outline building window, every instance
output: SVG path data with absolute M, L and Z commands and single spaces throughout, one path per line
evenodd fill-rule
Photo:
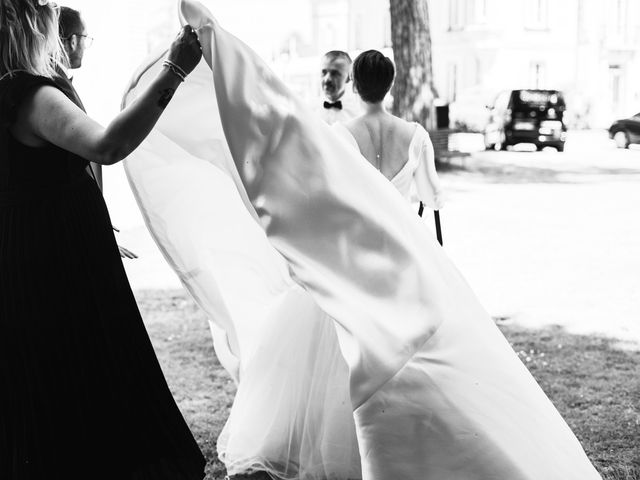
M 458 82 L 458 69 L 457 64 L 453 63 L 454 64 L 449 64 L 447 84 L 448 88 L 447 95 L 449 103 L 454 102 L 457 96 Z
M 474 23 L 483 24 L 487 22 L 488 15 L 487 14 L 487 4 L 488 0 L 477 0 L 474 3 Z
M 623 102 L 624 96 L 623 87 L 624 89 L 623 80 L 623 70 L 620 65 L 610 65 L 609 70 L 609 81 L 611 105 L 613 111 L 617 112 Z
M 449 26 L 450 30 L 459 30 L 463 29 L 466 25 L 467 21 L 467 14 L 468 0 L 450 0 L 449 5 Z
M 459 0 L 450 0 L 449 5 L 449 30 L 457 30 L 463 27 L 460 25 L 458 12 L 459 8 Z
M 544 62 L 532 62 L 530 66 L 530 84 L 532 88 L 539 89 L 544 88 L 546 81 L 546 70 Z
M 471 25 L 485 24 L 487 20 L 487 4 L 488 0 L 449 0 L 449 30 L 461 30 Z
M 481 85 L 484 72 L 483 71 L 483 67 L 482 62 L 480 58 L 476 57 L 475 60 L 475 84 L 477 85 Z
M 323 47 L 323 49 L 332 48 L 336 45 L 337 41 L 337 33 L 335 25 L 331 23 L 326 23 L 320 26 L 320 43 Z
M 525 17 L 525 27 L 529 29 L 548 29 L 548 0 L 525 0 L 525 9 L 524 13 Z
M 392 47 L 392 41 L 391 20 L 390 9 L 385 9 L 384 24 L 384 38 L 383 45 L 386 49 Z
M 585 0 L 578 0 L 577 9 L 577 26 L 578 30 L 577 35 L 578 43 L 585 43 L 588 37 L 588 29 L 585 20 Z
M 354 19 L 354 45 L 355 49 L 362 49 L 364 45 L 363 34 L 363 20 L 362 15 L 357 14 Z
M 615 5 L 615 33 L 621 37 L 625 36 L 627 29 L 628 7 L 628 0 L 616 0 Z

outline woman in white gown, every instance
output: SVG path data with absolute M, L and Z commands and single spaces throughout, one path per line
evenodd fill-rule
M 154 132 L 126 166 L 130 182 L 152 235 L 189 292 L 210 317 L 217 357 L 239 383 L 237 396 L 217 449 L 231 476 L 266 470 L 274 478 L 314 480 L 362 478 L 368 480 L 599 479 L 572 432 L 527 371 L 416 213 L 407 208 L 406 200 L 350 145 L 308 110 L 246 45 L 222 29 L 199 2 L 180 0 L 182 20 L 197 28 L 205 62 L 189 77 Z M 132 83 L 124 103 L 132 101 L 161 65 L 159 54 L 146 61 Z
M 352 79 L 354 91 L 358 94 L 364 106 L 364 114 L 350 121 L 344 125 L 338 124 L 334 127 L 345 139 L 354 145 L 367 160 L 388 179 L 407 200 L 412 201 L 413 184 L 420 201 L 436 211 L 443 207 L 443 198 L 442 187 L 436 172 L 433 146 L 426 130 L 419 123 L 405 121 L 388 113 L 383 102 L 392 85 L 396 73 L 392 61 L 376 50 L 370 50 L 362 53 L 354 60 L 352 70 Z

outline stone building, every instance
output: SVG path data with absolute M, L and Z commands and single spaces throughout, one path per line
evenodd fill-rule
M 474 125 L 481 124 L 485 115 L 484 105 L 491 102 L 501 90 L 520 88 L 551 88 L 563 90 L 567 98 L 570 120 L 574 126 L 605 127 L 614 119 L 640 112 L 640 1 L 630 0 L 429 0 L 435 81 L 441 103 L 452 104 L 452 121 Z M 305 49 L 318 55 L 333 48 L 347 49 L 352 55 L 371 47 L 391 53 L 389 0 L 308 0 L 311 4 L 312 25 L 311 48 Z M 317 87 L 314 71 L 316 59 L 305 56 L 288 55 L 285 62 L 274 60 L 284 77 L 302 94 Z

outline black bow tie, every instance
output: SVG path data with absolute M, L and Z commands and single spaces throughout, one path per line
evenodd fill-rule
M 335 102 L 330 102 L 326 101 L 325 100 L 323 105 L 325 109 L 328 109 L 335 108 L 339 110 L 343 109 L 342 102 L 339 100 Z

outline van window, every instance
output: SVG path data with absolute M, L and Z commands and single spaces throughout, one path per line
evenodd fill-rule
M 517 103 L 533 107 L 545 106 L 562 107 L 564 106 L 564 101 L 560 92 L 549 90 L 522 90 L 515 96 Z

